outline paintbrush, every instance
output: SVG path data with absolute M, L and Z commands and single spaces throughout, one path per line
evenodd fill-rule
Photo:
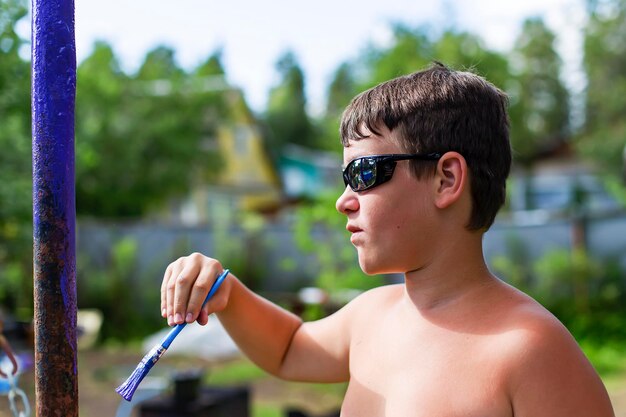
M 169 347 L 173 341 L 186 325 L 188 323 L 184 323 L 175 325 L 161 342 L 150 350 L 144 357 L 133 372 L 125 382 L 116 388 L 116 392 L 120 394 L 125 400 L 130 401 L 140 383 Z M 229 273 L 229 269 L 225 269 L 218 277 L 212 286 L 203 303 L 203 307 L 218 289 Z

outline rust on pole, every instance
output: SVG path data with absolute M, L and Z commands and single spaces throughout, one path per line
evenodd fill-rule
M 74 6 L 74 0 L 32 0 L 32 114 L 34 278 L 35 374 L 36 415 L 42 417 L 57 416 L 78 417 L 78 397 L 76 331 L 75 197 L 74 116 L 76 85 L 76 68 Z

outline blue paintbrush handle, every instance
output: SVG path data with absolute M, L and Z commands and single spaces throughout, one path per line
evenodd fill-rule
M 166 349 L 168 349 L 172 342 L 187 324 L 186 322 L 184 323 L 175 325 L 172 329 L 166 336 L 161 343 L 161 346 Z M 203 303 L 202 307 L 212 298 L 215 293 L 219 288 L 229 273 L 229 269 L 225 269 L 218 277 L 212 286 Z

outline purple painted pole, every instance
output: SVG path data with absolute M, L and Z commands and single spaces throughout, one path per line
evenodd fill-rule
M 32 0 L 32 94 L 34 274 L 35 372 L 36 415 L 41 417 L 56 416 L 78 417 L 78 399 L 76 331 L 75 202 L 74 131 L 74 114 L 76 83 L 76 68 L 74 10 L 74 0 Z

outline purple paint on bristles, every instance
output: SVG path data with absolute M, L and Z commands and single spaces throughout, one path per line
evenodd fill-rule
M 125 383 L 119 386 L 116 390 L 125 400 L 130 401 L 132 398 L 137 387 L 147 374 L 149 371 L 165 352 L 166 348 L 160 346 L 155 347 L 149 352 L 144 357 Z
M 161 342 L 147 353 L 126 381 L 116 388 L 116 392 L 120 394 L 126 401 L 131 401 L 134 394 L 139 385 L 148 373 L 169 347 L 178 334 L 180 333 L 187 323 L 175 325 L 172 329 Z M 203 307 L 219 288 L 229 273 L 229 269 L 225 269 L 218 277 L 204 300 Z

